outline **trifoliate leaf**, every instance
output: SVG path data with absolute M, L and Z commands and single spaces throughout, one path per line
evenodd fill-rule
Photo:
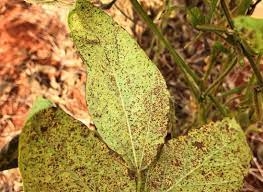
M 163 143 L 167 127 L 169 108 L 169 95 L 163 78 L 157 68 L 149 59 L 133 38 L 122 28 L 113 21 L 111 17 L 85 0 L 77 0 L 75 9 L 69 14 L 69 26 L 71 30 L 71 35 L 83 59 L 87 66 L 88 79 L 86 89 L 86 97 L 90 112 L 99 133 L 108 146 L 122 156 L 130 166 L 139 170 L 149 165 L 155 157 L 158 145 Z
M 227 118 L 221 122 L 213 123 L 208 124 L 197 130 L 191 131 L 188 135 L 179 137 L 178 139 L 174 139 L 165 145 L 158 161 L 156 165 L 150 168 L 147 175 L 146 191 L 157 192 L 224 192 L 237 192 L 242 187 L 244 176 L 248 173 L 249 163 L 251 158 L 251 154 L 244 134 L 242 130 L 235 120 Z
M 120 191 L 131 192 L 136 191 L 136 186 L 134 178 L 129 178 L 128 170 L 123 161 L 103 143 L 83 124 L 73 118 L 61 110 L 55 107 L 42 110 L 31 117 L 27 122 L 20 137 L 19 144 L 19 167 L 23 180 L 24 192 L 46 192 L 50 191 L 59 192 L 66 192 L 83 191 L 87 192 L 102 191 Z

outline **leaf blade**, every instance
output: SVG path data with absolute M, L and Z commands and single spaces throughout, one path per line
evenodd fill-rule
M 166 132 L 169 108 L 169 95 L 164 81 L 159 71 L 131 37 L 107 15 L 84 0 L 77 1 L 75 9 L 69 14 L 69 25 L 71 29 L 71 34 L 75 43 L 88 67 L 88 79 L 86 89 L 86 97 L 90 112 L 97 128 L 99 133 L 110 148 L 121 154 L 130 166 L 137 169 L 141 169 L 150 164 L 156 154 L 158 145 L 163 143 Z
M 244 134 L 237 123 L 232 119 L 226 119 L 221 122 L 214 123 L 203 127 L 198 130 L 194 130 L 186 136 L 179 137 L 178 139 L 171 140 L 168 145 L 165 146 L 158 162 L 155 167 L 151 167 L 148 173 L 147 184 L 148 191 L 174 191 L 187 192 L 194 191 L 198 192 L 205 191 L 209 192 L 224 191 L 228 192 L 233 191 L 238 191 L 242 187 L 243 177 L 247 174 L 251 155 L 245 139 Z
M 136 191 L 136 183 L 128 175 L 128 170 L 123 161 L 120 157 L 108 149 L 106 145 L 101 142 L 87 127 L 64 112 L 60 109 L 54 107 L 45 109 L 34 114 L 27 122 L 20 137 L 19 144 L 19 166 L 23 180 L 24 191 L 28 192 L 43 191 L 69 191 L 116 191 L 120 190 L 129 192 Z

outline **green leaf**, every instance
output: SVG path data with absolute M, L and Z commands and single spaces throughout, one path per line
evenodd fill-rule
M 243 184 L 243 178 L 248 172 L 249 164 L 251 157 L 250 150 L 246 142 L 245 136 L 242 130 L 235 120 L 227 118 L 221 122 L 211 123 L 202 127 L 197 130 L 193 130 L 187 135 L 172 140 L 166 145 L 164 147 L 160 157 L 156 165 L 151 167 L 147 175 L 147 183 L 146 185 L 147 191 L 156 192 L 162 191 L 185 192 L 230 192 L 239 191 Z
M 48 108 L 52 106 L 52 103 L 48 100 L 41 97 L 37 97 L 34 103 L 33 104 L 32 108 L 31 108 L 27 117 L 27 119 L 29 119 L 35 114 L 44 109 Z
M 205 17 L 201 11 L 198 7 L 195 7 L 188 9 L 188 15 L 187 13 L 188 19 L 193 26 L 194 27 L 198 26 L 196 25 L 201 25 L 205 24 Z
M 23 180 L 24 192 L 68 191 L 83 191 L 87 192 L 100 191 L 126 191 L 124 192 L 136 191 L 136 185 L 134 180 L 128 176 L 128 170 L 123 161 L 94 135 L 87 127 L 64 112 L 60 109 L 54 107 L 42 110 L 31 117 L 27 122 L 20 137 L 19 144 L 19 167 Z
M 88 79 L 86 89 L 86 97 L 90 112 L 99 133 L 108 146 L 122 156 L 131 168 L 141 170 L 151 163 L 155 157 L 158 146 L 164 142 L 168 122 L 169 104 L 169 94 L 166 88 L 165 81 L 155 65 L 149 59 L 133 38 L 107 15 L 102 11 L 94 6 L 86 0 L 77 0 L 75 9 L 69 14 L 69 26 L 71 30 L 71 35 L 84 61 L 87 65 Z
M 246 40 L 253 50 L 255 52 L 259 54 L 262 54 L 263 52 L 263 19 L 258 19 L 247 16 L 239 16 L 234 19 L 235 26 L 236 28 L 239 32 L 242 39 Z

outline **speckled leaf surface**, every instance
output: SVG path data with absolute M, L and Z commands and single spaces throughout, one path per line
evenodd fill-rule
M 157 192 L 224 192 L 237 192 L 243 186 L 243 177 L 247 174 L 251 157 L 250 150 L 248 146 L 243 132 L 234 119 L 226 119 L 221 122 L 212 123 L 204 126 L 198 130 L 193 130 L 186 136 L 182 136 L 177 139 L 171 140 L 168 144 L 164 146 L 163 151 L 157 164 L 153 167 L 151 167 L 147 175 L 146 191 Z
M 21 172 L 25 192 L 46 192 L 50 191 L 59 192 L 76 192 L 83 191 L 88 192 L 101 191 L 114 192 L 119 191 L 132 192 L 136 191 L 135 181 L 128 176 L 128 171 L 124 164 L 123 160 L 119 159 L 114 152 L 110 151 L 87 127 L 58 108 L 51 107 L 47 109 L 42 110 L 31 117 L 27 122 L 20 137 L 19 146 L 19 168 Z
M 111 18 L 98 8 L 96 8 L 85 0 L 78 0 L 74 9 L 69 15 L 69 26 L 71 30 L 71 35 L 84 61 L 87 65 L 88 79 L 86 89 L 86 97 L 89 109 L 99 133 L 108 146 L 122 156 L 130 166 L 139 170 L 148 165 L 155 157 L 158 145 L 163 143 L 168 121 L 169 105 L 169 95 L 163 78 L 157 68 L 148 58 L 138 45 L 135 40 L 131 38 L 127 32 L 114 22 Z

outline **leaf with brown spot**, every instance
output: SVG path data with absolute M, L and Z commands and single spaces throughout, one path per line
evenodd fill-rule
M 47 106 L 41 108 L 39 102 L 35 103 L 30 116 L 24 128 L 19 140 L 19 167 L 23 180 L 24 191 L 26 192 L 69 191 L 83 191 L 87 192 L 100 191 L 119 191 L 132 192 L 136 191 L 136 186 L 135 181 L 128 176 L 128 170 L 123 161 L 102 142 L 84 125 L 58 108 L 50 107 L 50 102 L 41 99 L 42 106 Z
M 158 146 L 164 143 L 168 121 L 169 105 L 169 96 L 164 79 L 158 69 L 149 59 L 133 38 L 123 29 L 113 21 L 111 17 L 85 0 L 78 0 L 74 9 L 69 16 L 69 26 L 71 30 L 71 35 L 84 61 L 87 65 L 88 79 L 86 89 L 86 97 L 90 112 L 97 128 L 99 133 L 108 146 L 122 156 L 131 168 L 141 170 L 145 168 L 152 162 L 156 155 Z
M 204 126 L 199 129 L 193 130 L 187 135 L 169 141 L 164 147 L 159 160 L 156 165 L 152 166 L 147 173 L 146 191 L 157 192 L 225 192 L 236 192 L 240 190 L 243 185 L 243 177 L 247 174 L 251 158 L 251 153 L 242 130 L 235 120 L 227 118 L 220 122 L 211 123 Z

